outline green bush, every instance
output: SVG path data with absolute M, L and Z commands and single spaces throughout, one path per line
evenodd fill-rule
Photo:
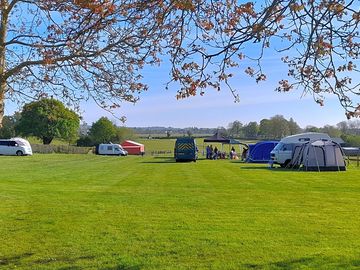
M 355 147 L 360 147 L 360 136 L 356 135 L 344 135 L 346 134 L 342 135 L 341 137 L 345 142 L 347 145 Z

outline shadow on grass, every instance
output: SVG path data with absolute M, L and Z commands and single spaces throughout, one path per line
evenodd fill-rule
M 176 162 L 176 160 L 172 157 L 154 157 L 153 160 L 142 161 L 141 163 L 154 164 L 175 163 L 190 163 L 194 161 L 187 161 L 189 160 L 184 161 L 180 161 Z M 200 159 L 196 160 L 199 161 L 199 160 Z
M 142 268 L 139 266 L 131 266 L 121 265 L 117 265 L 119 266 L 105 268 L 101 268 L 101 270 L 139 270 Z
M 271 168 L 268 166 L 243 166 L 239 168 L 243 170 L 263 170 L 275 172 L 298 172 L 299 170 L 283 168 Z
M 244 166 L 240 167 L 240 169 L 249 170 L 267 170 L 269 171 L 274 170 L 268 167 L 267 167 L 263 166 L 265 167 L 255 166 Z
M 314 257 L 315 258 L 304 257 L 299 259 L 279 261 L 266 264 L 245 264 L 242 266 L 246 269 L 280 269 L 284 270 L 301 269 L 305 267 L 307 269 L 320 269 L 318 268 L 325 269 L 358 269 L 360 266 L 360 260 L 345 260 L 347 259 L 341 260 L 341 259 L 336 261 L 330 258 Z
M 25 254 L 21 254 L 7 257 L 0 257 L 0 266 L 6 266 L 12 264 L 19 264 L 19 262 L 23 259 L 30 257 L 35 254 L 33 253 L 23 253 Z
M 150 164 L 165 164 L 176 163 L 176 161 L 172 158 L 165 158 L 157 160 L 146 161 L 142 161 L 141 163 Z

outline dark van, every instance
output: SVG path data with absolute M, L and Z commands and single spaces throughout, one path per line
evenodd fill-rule
M 195 140 L 192 138 L 186 137 L 182 137 L 184 138 L 179 138 L 177 139 L 175 144 L 174 155 L 176 162 L 183 161 L 192 161 L 196 162 L 197 156 L 197 148 Z

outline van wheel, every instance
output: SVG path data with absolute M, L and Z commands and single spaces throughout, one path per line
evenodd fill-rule
M 19 151 L 16 152 L 17 157 L 18 156 L 22 156 L 23 154 L 23 152 L 19 150 Z

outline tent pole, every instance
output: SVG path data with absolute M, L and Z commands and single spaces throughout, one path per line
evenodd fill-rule
M 338 171 L 340 171 L 340 169 L 337 159 L 335 146 L 333 149 L 335 160 L 336 166 L 337 164 Z
M 315 157 L 318 169 L 318 172 L 320 172 L 319 164 L 315 149 L 315 147 L 313 147 Z

